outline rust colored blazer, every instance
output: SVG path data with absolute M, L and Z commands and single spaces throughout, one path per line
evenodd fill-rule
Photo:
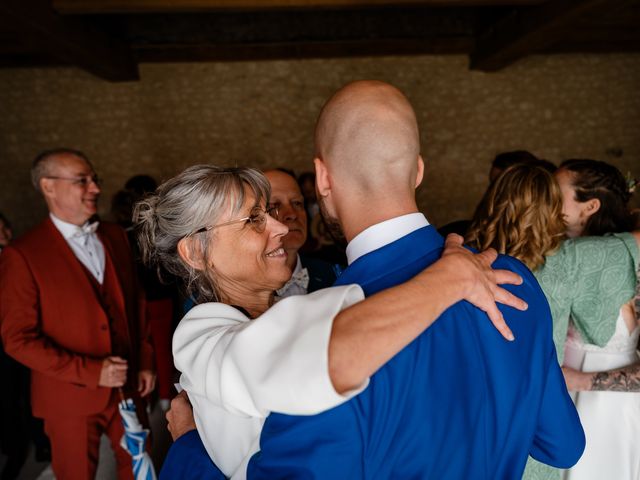
M 39 225 L 4 249 L 0 257 L 0 330 L 6 352 L 32 370 L 31 391 L 33 415 L 39 417 L 89 415 L 99 412 L 107 406 L 112 388 L 98 387 L 103 358 L 111 354 L 111 326 L 99 295 L 88 273 L 49 218 Z M 105 249 L 106 269 L 111 268 L 121 288 L 127 327 L 124 333 L 130 353 L 128 379 L 136 379 L 139 369 L 153 369 L 153 352 L 144 313 L 143 297 L 137 283 L 133 260 L 125 232 L 118 225 L 101 222 L 97 233 Z

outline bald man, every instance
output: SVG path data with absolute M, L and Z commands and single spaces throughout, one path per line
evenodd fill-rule
M 566 468 L 577 462 L 584 448 L 584 435 L 574 407 L 568 395 L 553 347 L 551 318 L 548 305 L 534 277 L 519 261 L 502 255 L 493 265 L 519 273 L 525 279 L 522 285 L 509 289 L 530 304 L 526 312 L 500 307 L 516 339 L 508 343 L 483 318 L 487 314 L 465 302 L 455 303 L 427 330 L 372 375 L 369 387 L 355 398 L 320 415 L 301 417 L 272 413 L 263 425 L 259 454 L 253 456 L 247 471 L 248 478 L 354 479 L 358 478 L 509 479 L 521 477 L 528 455 L 553 466 Z M 339 90 L 323 108 L 316 128 L 316 183 L 323 215 L 341 227 L 348 241 L 347 254 L 349 265 L 335 284 L 359 283 L 367 296 L 409 278 L 441 257 L 444 240 L 417 209 L 414 190 L 421 182 L 424 170 L 415 115 L 406 97 L 393 86 L 378 82 L 355 82 Z

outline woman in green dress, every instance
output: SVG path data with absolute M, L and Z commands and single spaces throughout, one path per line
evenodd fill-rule
M 570 316 L 583 339 L 590 344 L 605 346 L 615 331 L 619 308 L 634 296 L 640 232 L 622 233 L 604 237 L 582 237 L 568 240 L 565 234 L 566 225 L 563 219 L 562 193 L 553 175 L 542 167 L 529 165 L 516 165 L 506 170 L 487 190 L 475 214 L 467 238 L 468 244 L 481 248 L 493 247 L 500 252 L 518 258 L 530 268 L 538 280 L 548 300 L 553 320 L 554 340 L 559 362 L 563 360 L 564 348 Z M 529 480 L 560 479 L 561 471 L 530 460 L 523 478 Z M 601 319 L 612 319 L 608 323 Z
M 640 396 L 635 392 L 612 391 L 581 391 L 572 395 L 582 423 L 587 441 L 585 450 L 579 462 L 565 473 L 564 480 L 599 480 L 603 478 L 614 478 L 620 480 L 640 479 L 640 452 L 637 447 L 640 437 Z M 632 230 L 634 222 L 629 209 L 630 186 L 620 171 L 614 166 L 605 162 L 588 159 L 572 159 L 562 163 L 554 175 L 559 184 L 563 197 L 563 208 L 569 237 L 602 235 Z M 577 390 L 573 377 L 589 376 L 597 372 L 634 368 L 640 359 L 637 352 L 640 327 L 632 301 L 622 306 L 617 316 L 615 333 L 604 347 L 592 345 L 585 341 L 570 323 L 563 366 L 569 390 Z M 621 390 L 621 385 L 611 385 L 617 390 Z M 610 319 L 602 319 L 608 324 Z

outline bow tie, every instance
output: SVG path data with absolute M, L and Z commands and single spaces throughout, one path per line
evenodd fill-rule
M 91 223 L 87 222 L 81 226 L 74 232 L 73 237 L 82 238 L 85 244 L 88 238 L 88 236 L 95 233 L 98 227 L 99 223 L 100 222 L 96 221 Z
M 309 276 L 307 268 L 302 268 L 301 270 L 295 273 L 291 276 L 290 282 L 298 285 L 306 290 L 308 288 L 309 280 Z
M 302 268 L 299 272 L 296 272 L 284 286 L 276 291 L 276 293 L 280 298 L 287 292 L 292 285 L 296 285 L 302 288 L 306 293 L 307 287 L 308 289 L 309 277 L 308 272 L 306 268 Z

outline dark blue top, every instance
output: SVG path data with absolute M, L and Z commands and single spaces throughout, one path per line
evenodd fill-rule
M 309 283 L 306 292 L 311 293 L 320 289 L 329 287 L 333 285 L 336 279 L 335 266 L 321 259 L 311 257 L 304 255 L 300 255 L 302 267 L 307 269 L 309 276 Z

